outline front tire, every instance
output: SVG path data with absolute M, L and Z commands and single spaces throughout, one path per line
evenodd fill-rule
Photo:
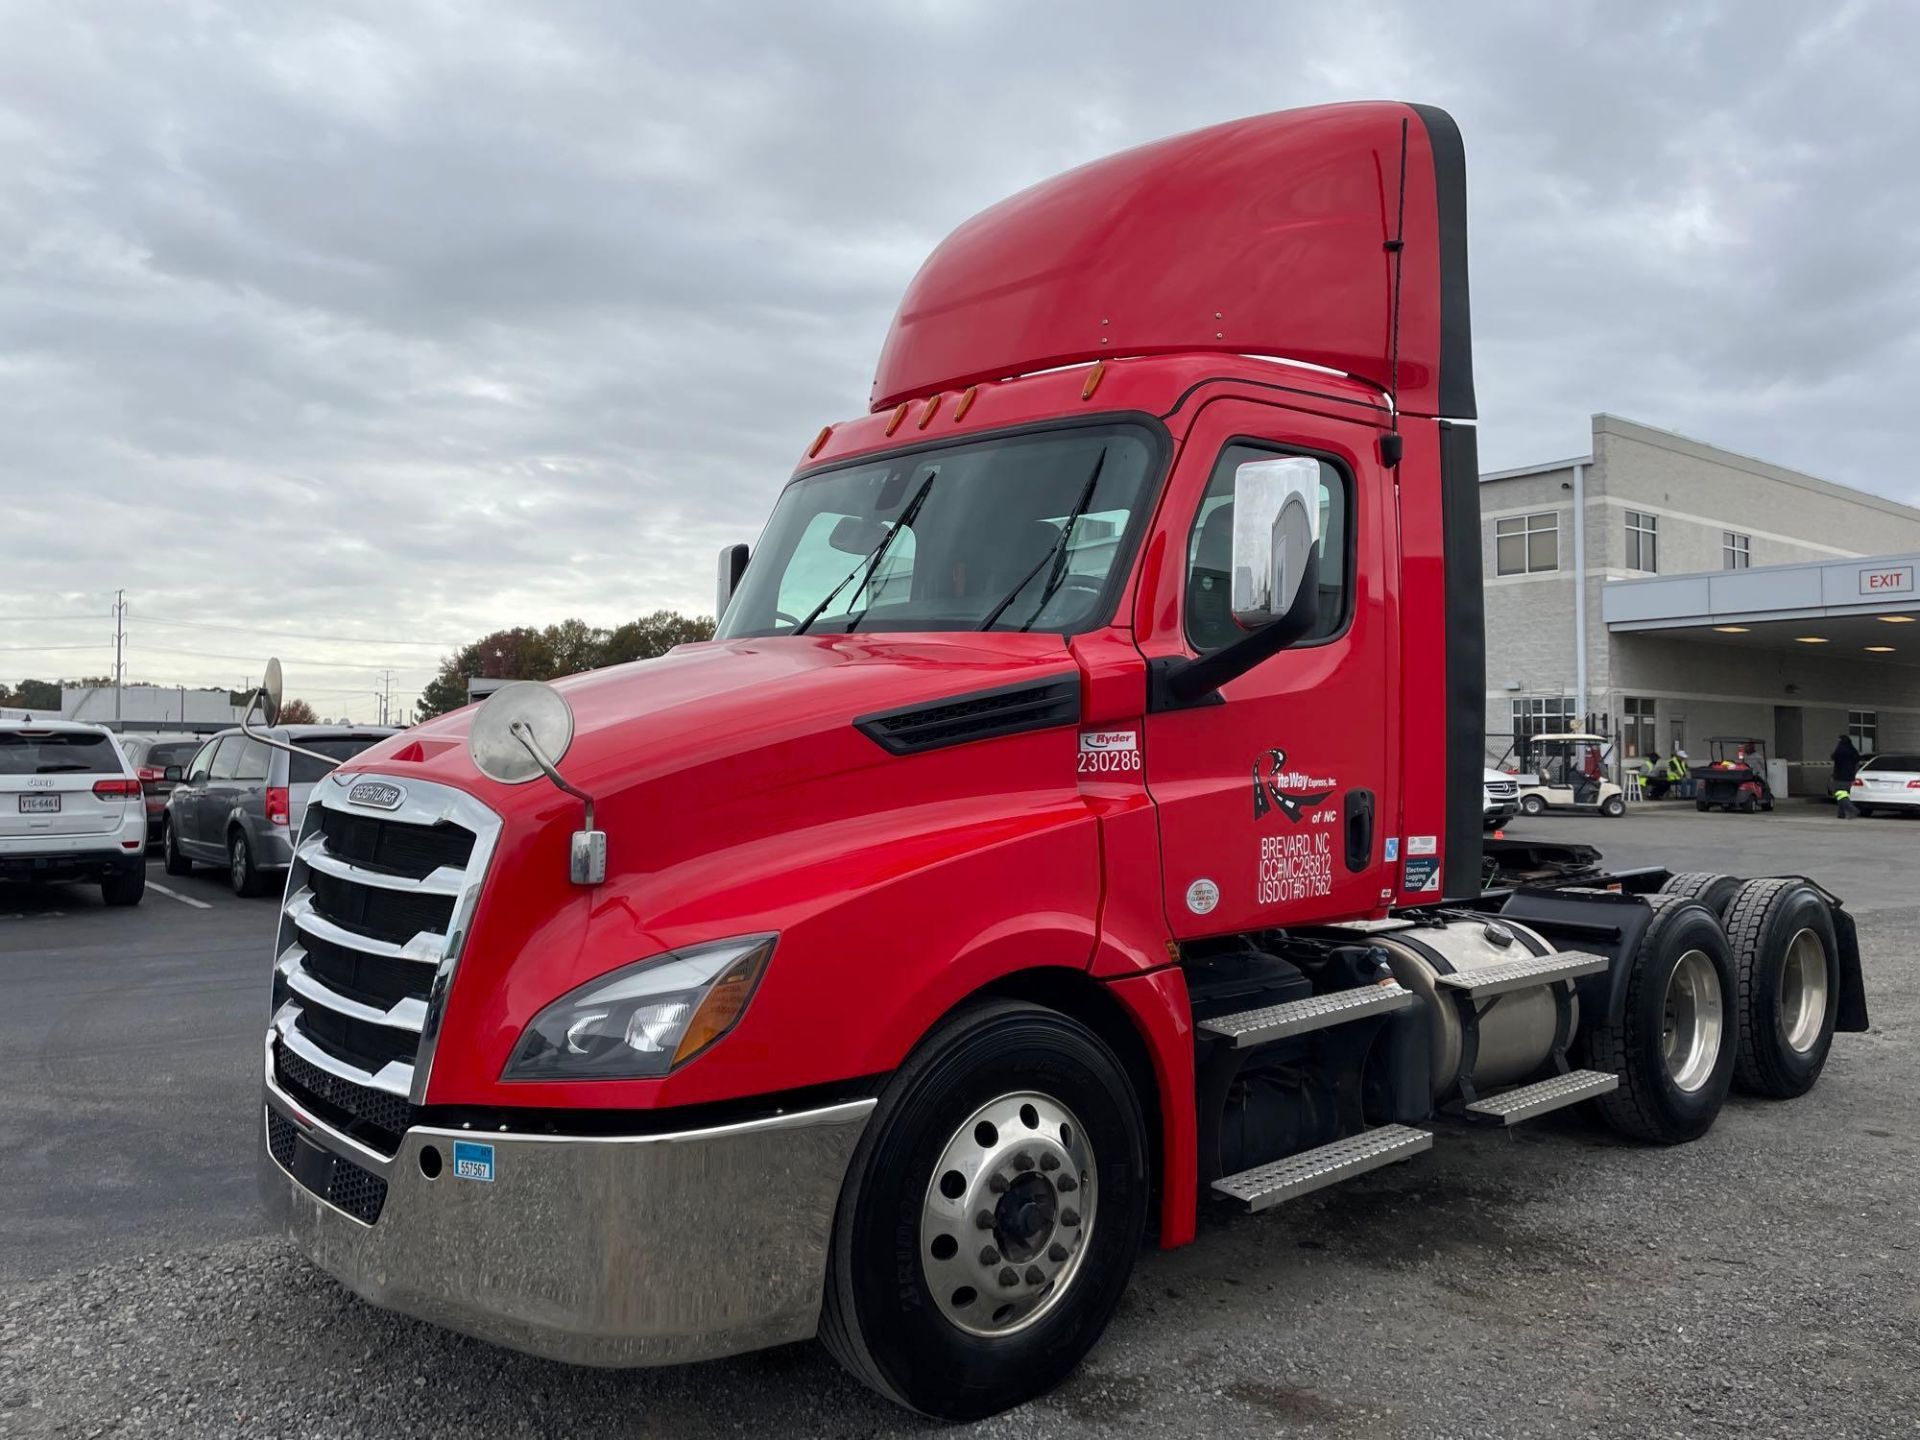
M 1122 1066 L 1098 1035 L 1064 1014 L 1035 1005 L 996 1001 L 968 1008 L 933 1032 L 888 1084 L 850 1167 L 835 1222 L 820 1332 L 824 1344 L 854 1375 L 887 1397 L 941 1420 L 966 1421 L 993 1414 L 1043 1394 L 1066 1377 L 1102 1334 L 1125 1288 L 1144 1232 L 1148 1201 L 1148 1147 L 1140 1103 Z
M 191 862 L 179 851 L 174 824 L 169 820 L 163 821 L 162 836 L 163 866 L 165 873 L 170 876 L 185 876 L 191 874 L 193 867 Z
M 1608 817 L 1616 818 L 1624 815 L 1626 806 L 1623 797 L 1617 795 L 1608 798 L 1601 807 L 1602 814 Z
M 1742 1091 L 1772 1098 L 1792 1098 L 1806 1093 L 1816 1083 L 1829 1055 L 1839 1000 L 1839 947 L 1830 909 L 1814 889 L 1793 879 L 1751 880 L 1740 890 L 1728 912 L 1726 925 L 1737 965 L 1739 1046 L 1734 1082 Z
M 1620 1087 L 1597 1101 L 1607 1123 L 1622 1135 L 1663 1145 L 1694 1140 L 1711 1128 L 1731 1086 L 1735 1066 L 1737 976 L 1729 940 L 1715 916 L 1698 901 L 1675 896 L 1651 896 L 1647 901 L 1657 911 L 1634 953 L 1621 1021 L 1601 1023 L 1590 1034 L 1588 1046 L 1592 1067 L 1620 1075 Z

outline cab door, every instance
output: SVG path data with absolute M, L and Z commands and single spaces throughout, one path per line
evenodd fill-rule
M 1308 636 L 1192 705 L 1154 704 L 1145 722 L 1145 773 L 1160 827 L 1164 907 L 1173 935 L 1186 938 L 1381 914 L 1390 899 L 1404 839 L 1397 832 L 1397 643 L 1389 609 L 1392 479 L 1377 463 L 1375 426 L 1244 399 L 1220 399 L 1202 408 L 1182 446 L 1156 528 L 1161 558 L 1158 576 L 1146 578 L 1135 620 L 1140 646 L 1155 669 L 1222 648 L 1244 634 L 1230 614 L 1230 572 L 1234 473 L 1241 464 L 1285 456 L 1309 456 L 1320 463 L 1319 619 Z M 1409 863 L 1433 856 L 1437 874 L 1437 841 L 1409 842 Z

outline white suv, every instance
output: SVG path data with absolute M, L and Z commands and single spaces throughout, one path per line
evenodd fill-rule
M 99 881 L 107 905 L 137 905 L 145 889 L 146 816 L 141 784 L 114 736 L 101 727 L 71 722 L 0 720 L 0 880 L 43 882 Z

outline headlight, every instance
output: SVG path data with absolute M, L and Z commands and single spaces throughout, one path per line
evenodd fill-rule
M 686 948 L 642 961 L 600 977 L 550 1004 L 527 1026 L 502 1076 L 503 1080 L 644 1078 L 663 1075 L 710 1046 L 733 1026 L 748 1003 L 775 945 L 775 935 L 755 935 Z

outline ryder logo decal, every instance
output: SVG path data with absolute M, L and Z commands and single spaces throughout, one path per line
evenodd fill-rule
M 1252 768 L 1253 794 L 1253 812 L 1256 820 L 1262 819 L 1272 810 L 1277 809 L 1296 825 L 1305 819 L 1310 808 L 1329 798 L 1338 787 L 1337 779 L 1319 776 L 1289 768 L 1287 752 L 1276 748 L 1266 751 L 1264 759 L 1266 774 L 1262 773 L 1262 760 L 1256 759 Z

